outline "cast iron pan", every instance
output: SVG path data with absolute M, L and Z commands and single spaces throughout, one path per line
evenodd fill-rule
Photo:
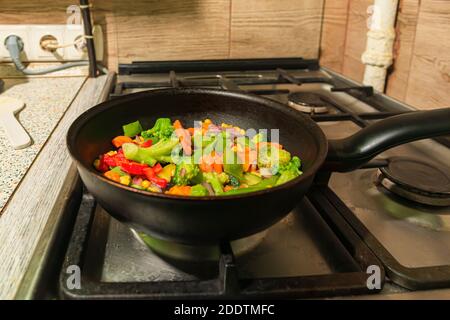
M 138 230 L 166 240 L 189 244 L 209 244 L 245 237 L 269 227 L 289 213 L 303 197 L 319 170 L 345 171 L 357 168 L 379 153 L 391 147 L 411 141 L 450 133 L 450 109 L 418 112 L 392 117 L 374 124 L 343 140 L 328 141 L 318 125 L 308 117 L 280 103 L 249 94 L 207 89 L 180 88 L 149 91 L 128 95 L 99 104 L 81 115 L 70 127 L 67 138 L 68 149 L 76 164 L 81 177 L 88 190 L 95 196 L 101 206 L 114 217 Z M 209 118 L 218 123 L 224 122 L 234 124 L 242 128 L 267 129 L 280 128 L 280 143 L 289 151 L 302 159 L 303 175 L 283 185 L 253 193 L 223 197 L 185 197 L 145 192 L 118 184 L 105 178 L 93 168 L 92 163 L 98 155 L 111 150 L 111 138 L 121 134 L 123 124 L 138 120 L 148 129 L 158 117 L 168 117 L 181 120 L 186 127 L 193 125 L 193 121 Z

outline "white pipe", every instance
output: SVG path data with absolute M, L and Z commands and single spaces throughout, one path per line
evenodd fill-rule
M 367 40 L 366 49 L 361 58 L 363 63 L 366 65 L 363 81 L 364 85 L 372 86 L 375 90 L 383 92 L 384 90 L 387 72 L 387 68 L 393 63 L 393 47 L 395 36 L 395 22 L 398 4 L 398 0 L 374 0 L 374 5 L 368 8 L 372 11 L 372 15 L 367 36 Z

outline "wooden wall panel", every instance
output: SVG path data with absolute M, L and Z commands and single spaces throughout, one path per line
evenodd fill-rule
M 113 12 L 113 5 L 112 1 L 98 0 L 90 0 L 93 5 L 92 16 L 94 22 L 102 27 L 103 34 L 104 40 L 104 59 L 103 64 L 112 70 L 117 71 L 118 61 L 118 53 L 117 30 L 117 25 L 115 20 L 115 16 Z
M 126 63 L 139 60 L 165 60 L 188 59 L 214 59 L 227 58 L 229 53 L 229 38 L 230 0 L 192 0 L 188 1 L 182 0 L 138 0 L 130 2 L 114 0 L 113 9 L 117 26 L 118 57 L 120 62 Z
M 323 0 L 232 0 L 231 13 L 230 58 L 273 57 L 286 57 L 301 56 L 305 58 L 317 58 L 318 54 L 322 14 Z
M 450 1 L 434 0 L 399 0 L 399 9 L 396 25 L 396 41 L 394 45 L 394 62 L 389 71 L 386 86 L 386 93 L 391 96 L 418 108 L 425 109 L 450 106 Z M 343 54 L 340 45 L 343 39 L 338 37 L 342 33 L 335 28 L 343 28 L 346 13 L 336 14 L 345 5 L 334 0 L 326 0 L 325 4 L 323 33 L 321 44 L 321 63 L 357 81 L 362 81 L 365 66 L 361 63 L 361 54 L 365 51 L 368 15 L 367 8 L 372 4 L 374 0 L 348 0 L 347 20 Z
M 80 3 L 76 0 L 42 0 L 38 1 L 24 0 L 20 1 L 16 0 L 0 0 L 0 24 L 65 24 L 67 19 L 66 8 L 72 4 Z
M 325 1 L 324 7 L 322 32 L 320 54 L 320 58 L 321 64 L 337 72 L 342 72 L 343 58 L 344 60 L 345 45 L 348 17 L 348 7 L 351 0 L 334 0 L 332 1 Z
M 394 45 L 394 62 L 389 73 L 386 86 L 386 93 L 391 96 L 399 100 L 405 100 L 407 90 L 409 74 L 413 52 L 420 2 L 420 0 L 399 0 L 399 8 L 396 25 L 396 39 Z
M 442 107 L 450 107 L 450 1 L 428 0 L 422 0 L 416 33 L 415 41 L 406 97 L 407 102 L 419 108 L 426 109 Z
M 350 0 L 348 12 L 348 20 L 343 64 L 342 71 L 345 75 L 357 81 L 362 81 L 364 72 L 364 66 L 361 61 L 361 56 L 365 49 L 366 45 L 366 37 L 368 29 L 367 24 L 367 20 L 369 16 L 366 9 L 373 3 L 373 0 Z
M 154 60 L 247 58 L 301 56 L 308 58 L 317 58 L 318 54 L 321 25 L 323 0 L 143 0 L 137 0 L 130 2 L 119 0 L 91 0 L 94 22 L 101 25 L 104 32 L 105 59 L 104 63 L 115 71 L 119 62 L 128 63 L 132 61 Z M 43 0 L 38 2 L 30 0 L 0 0 L 1 5 L 0 16 L 0 23 L 11 24 L 64 24 L 67 18 L 66 9 L 70 4 L 78 4 L 78 0 Z

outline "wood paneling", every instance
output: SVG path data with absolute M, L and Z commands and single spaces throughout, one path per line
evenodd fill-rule
M 399 0 L 399 8 L 396 25 L 396 39 L 394 45 L 394 63 L 391 68 L 386 85 L 386 93 L 395 98 L 401 100 L 405 100 L 407 90 L 409 73 L 411 64 L 418 17 L 420 2 L 420 0 Z
M 230 54 L 230 58 L 273 57 L 286 57 L 301 56 L 305 58 L 317 58 L 319 45 L 323 0 L 232 0 L 231 15 Z
M 230 0 L 192 0 L 188 1 L 182 0 L 138 0 L 131 3 L 123 1 L 113 1 L 113 8 L 117 29 L 118 57 L 120 62 L 128 62 L 140 60 L 165 60 L 188 59 L 214 59 L 227 58 L 229 53 L 229 38 Z
M 331 1 L 325 1 L 323 17 L 322 35 L 320 53 L 321 64 L 337 72 L 342 72 L 342 68 L 344 56 L 346 35 L 348 18 L 348 12 L 349 0 L 335 0 Z
M 406 97 L 406 102 L 410 103 L 417 107 L 424 109 L 443 107 L 450 107 L 450 1 L 428 0 L 422 0 L 416 34 L 415 41 Z
M 66 8 L 71 5 L 80 3 L 76 0 L 45 0 L 35 1 L 27 0 L 23 1 L 11 0 L 0 0 L 0 24 L 65 24 L 67 19 Z
M 389 71 L 386 86 L 386 94 L 421 109 L 426 109 L 450 106 L 450 1 L 434 0 L 400 0 L 396 26 L 396 40 L 394 46 L 394 62 Z M 335 0 L 326 0 L 325 4 L 323 33 L 321 44 L 321 63 L 357 81 L 362 81 L 365 66 L 361 63 L 361 54 L 365 51 L 368 13 L 367 8 L 374 2 L 370 0 L 348 0 L 347 21 L 345 39 L 340 36 L 342 27 L 346 18 L 344 13 L 338 14 L 344 5 Z M 340 43 L 345 43 L 342 56 Z
M 102 27 L 103 34 L 104 40 L 104 65 L 113 71 L 117 71 L 118 61 L 118 53 L 117 30 L 117 26 L 113 10 L 113 3 L 110 1 L 100 0 L 90 1 L 93 5 L 92 16 L 94 22 Z
M 129 2 L 118 0 L 91 0 L 94 22 L 101 25 L 104 33 L 105 63 L 110 69 L 115 70 L 119 62 L 126 63 L 133 61 L 156 60 L 178 60 L 274 57 L 301 56 L 307 58 L 317 58 L 321 25 L 323 0 L 143 0 Z M 38 3 L 31 0 L 20 1 L 10 0 L 1 0 L 0 21 L 6 24 L 64 24 L 67 18 L 66 9 L 70 4 L 77 4 L 79 0 L 43 0 Z
M 366 45 L 366 37 L 368 29 L 367 24 L 367 20 L 369 16 L 367 12 L 368 7 L 373 4 L 373 0 L 350 0 L 348 16 L 348 20 L 343 64 L 342 71 L 344 74 L 353 79 L 358 81 L 362 81 L 364 72 L 364 66 L 361 61 L 361 56 L 365 49 Z

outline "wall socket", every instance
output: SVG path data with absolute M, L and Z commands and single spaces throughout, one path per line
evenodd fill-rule
M 11 61 L 9 53 L 4 44 L 6 38 L 10 35 L 16 35 L 20 37 L 24 44 L 24 49 L 21 54 L 22 61 L 68 61 L 87 60 L 88 58 L 85 45 L 81 42 L 73 43 L 84 35 L 84 30 L 82 25 L 78 24 L 67 24 L 65 25 L 0 25 L 0 62 L 6 62 Z M 94 41 L 97 61 L 103 60 L 103 36 L 101 27 L 96 24 L 93 28 Z M 64 45 L 68 44 L 68 46 L 51 51 L 44 50 L 40 45 L 42 37 L 50 36 L 55 38 L 59 45 Z

